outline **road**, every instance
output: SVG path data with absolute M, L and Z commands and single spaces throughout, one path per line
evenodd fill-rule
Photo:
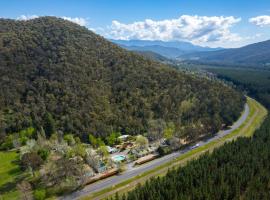
M 178 151 L 154 160 L 140 166 L 133 167 L 133 163 L 129 164 L 126 171 L 119 175 L 108 178 L 89 185 L 80 190 L 68 195 L 61 198 L 61 199 L 65 200 L 69 200 L 78 199 L 86 195 L 97 192 L 122 182 L 123 181 L 129 179 L 159 166 L 175 159 L 189 151 L 190 151 L 190 148 L 186 148 L 186 149 Z M 244 111 L 241 116 L 229 129 L 220 131 L 212 137 L 206 140 L 198 142 L 199 146 L 201 146 L 205 145 L 210 142 L 221 138 L 228 134 L 229 134 L 241 126 L 248 116 L 250 111 L 249 107 L 246 103 L 245 106 Z

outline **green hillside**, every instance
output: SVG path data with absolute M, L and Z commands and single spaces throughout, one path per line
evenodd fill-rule
M 84 139 L 91 133 L 100 136 L 104 136 L 114 131 L 131 134 L 146 133 L 150 122 L 160 119 L 167 123 L 172 122 L 176 124 L 176 129 L 181 136 L 187 136 L 193 139 L 202 134 L 214 132 L 221 128 L 222 124 L 231 124 L 239 115 L 243 107 L 244 97 L 233 89 L 218 82 L 213 82 L 206 79 L 186 74 L 149 60 L 141 56 L 123 49 L 115 45 L 85 28 L 67 21 L 53 17 L 44 17 L 26 21 L 0 19 L 0 119 L 1 133 L 12 133 L 32 126 L 38 129 L 44 128 L 47 135 L 55 131 L 77 134 Z
M 133 51 L 149 59 L 151 59 L 155 61 L 164 62 L 168 62 L 173 61 L 161 55 L 151 51 L 137 51 L 135 50 Z

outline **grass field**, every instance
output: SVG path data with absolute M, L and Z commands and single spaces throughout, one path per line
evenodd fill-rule
M 226 142 L 233 140 L 240 136 L 247 137 L 252 136 L 256 129 L 260 126 L 267 114 L 267 110 L 263 106 L 253 99 L 248 97 L 247 100 L 250 110 L 248 117 L 242 125 L 237 129 L 231 133 L 222 138 L 218 140 L 213 141 L 205 145 L 195 149 L 183 155 L 172 161 L 158 167 L 152 170 L 148 171 L 130 179 L 124 181 L 118 184 L 113 187 L 110 187 L 82 198 L 83 199 L 96 199 L 94 200 L 103 199 L 109 197 L 117 192 L 120 194 L 132 189 L 135 188 L 138 183 L 142 184 L 151 177 L 162 176 L 166 174 L 169 168 L 174 167 L 181 166 L 187 163 L 189 160 L 198 158 L 201 155 L 206 152 L 212 152 L 216 148 L 222 145 Z
M 18 159 L 18 154 L 15 152 L 1 152 L 0 150 L 0 200 L 15 200 L 19 199 L 19 193 L 16 189 L 16 182 L 20 176 L 21 175 L 21 171 L 17 163 L 16 162 Z

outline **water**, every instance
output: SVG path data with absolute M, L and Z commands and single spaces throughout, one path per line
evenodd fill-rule
M 112 156 L 112 159 L 117 162 L 118 162 L 122 161 L 126 159 L 126 157 L 122 155 L 114 155 L 116 156 Z

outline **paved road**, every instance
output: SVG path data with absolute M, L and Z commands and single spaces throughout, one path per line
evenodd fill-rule
M 60 199 L 66 200 L 69 200 L 78 199 L 83 196 L 88 195 L 92 193 L 97 192 L 106 188 L 117 184 L 123 181 L 131 178 L 140 174 L 144 172 L 152 169 L 170 161 L 184 154 L 189 151 L 190 151 L 190 148 L 186 148 L 186 149 L 174 152 L 174 153 L 165 156 L 154 160 L 150 162 L 140 166 L 134 167 L 132 167 L 133 163 L 129 164 L 126 171 L 119 175 L 108 178 L 89 185 L 84 187 L 83 189 L 75 192 Z M 239 119 L 228 129 L 226 130 L 220 131 L 214 136 L 213 137 L 203 141 L 198 142 L 199 145 L 202 146 L 214 140 L 221 138 L 235 130 L 242 125 L 242 124 L 247 118 L 249 114 L 249 106 L 245 103 L 245 108 L 243 113 Z

